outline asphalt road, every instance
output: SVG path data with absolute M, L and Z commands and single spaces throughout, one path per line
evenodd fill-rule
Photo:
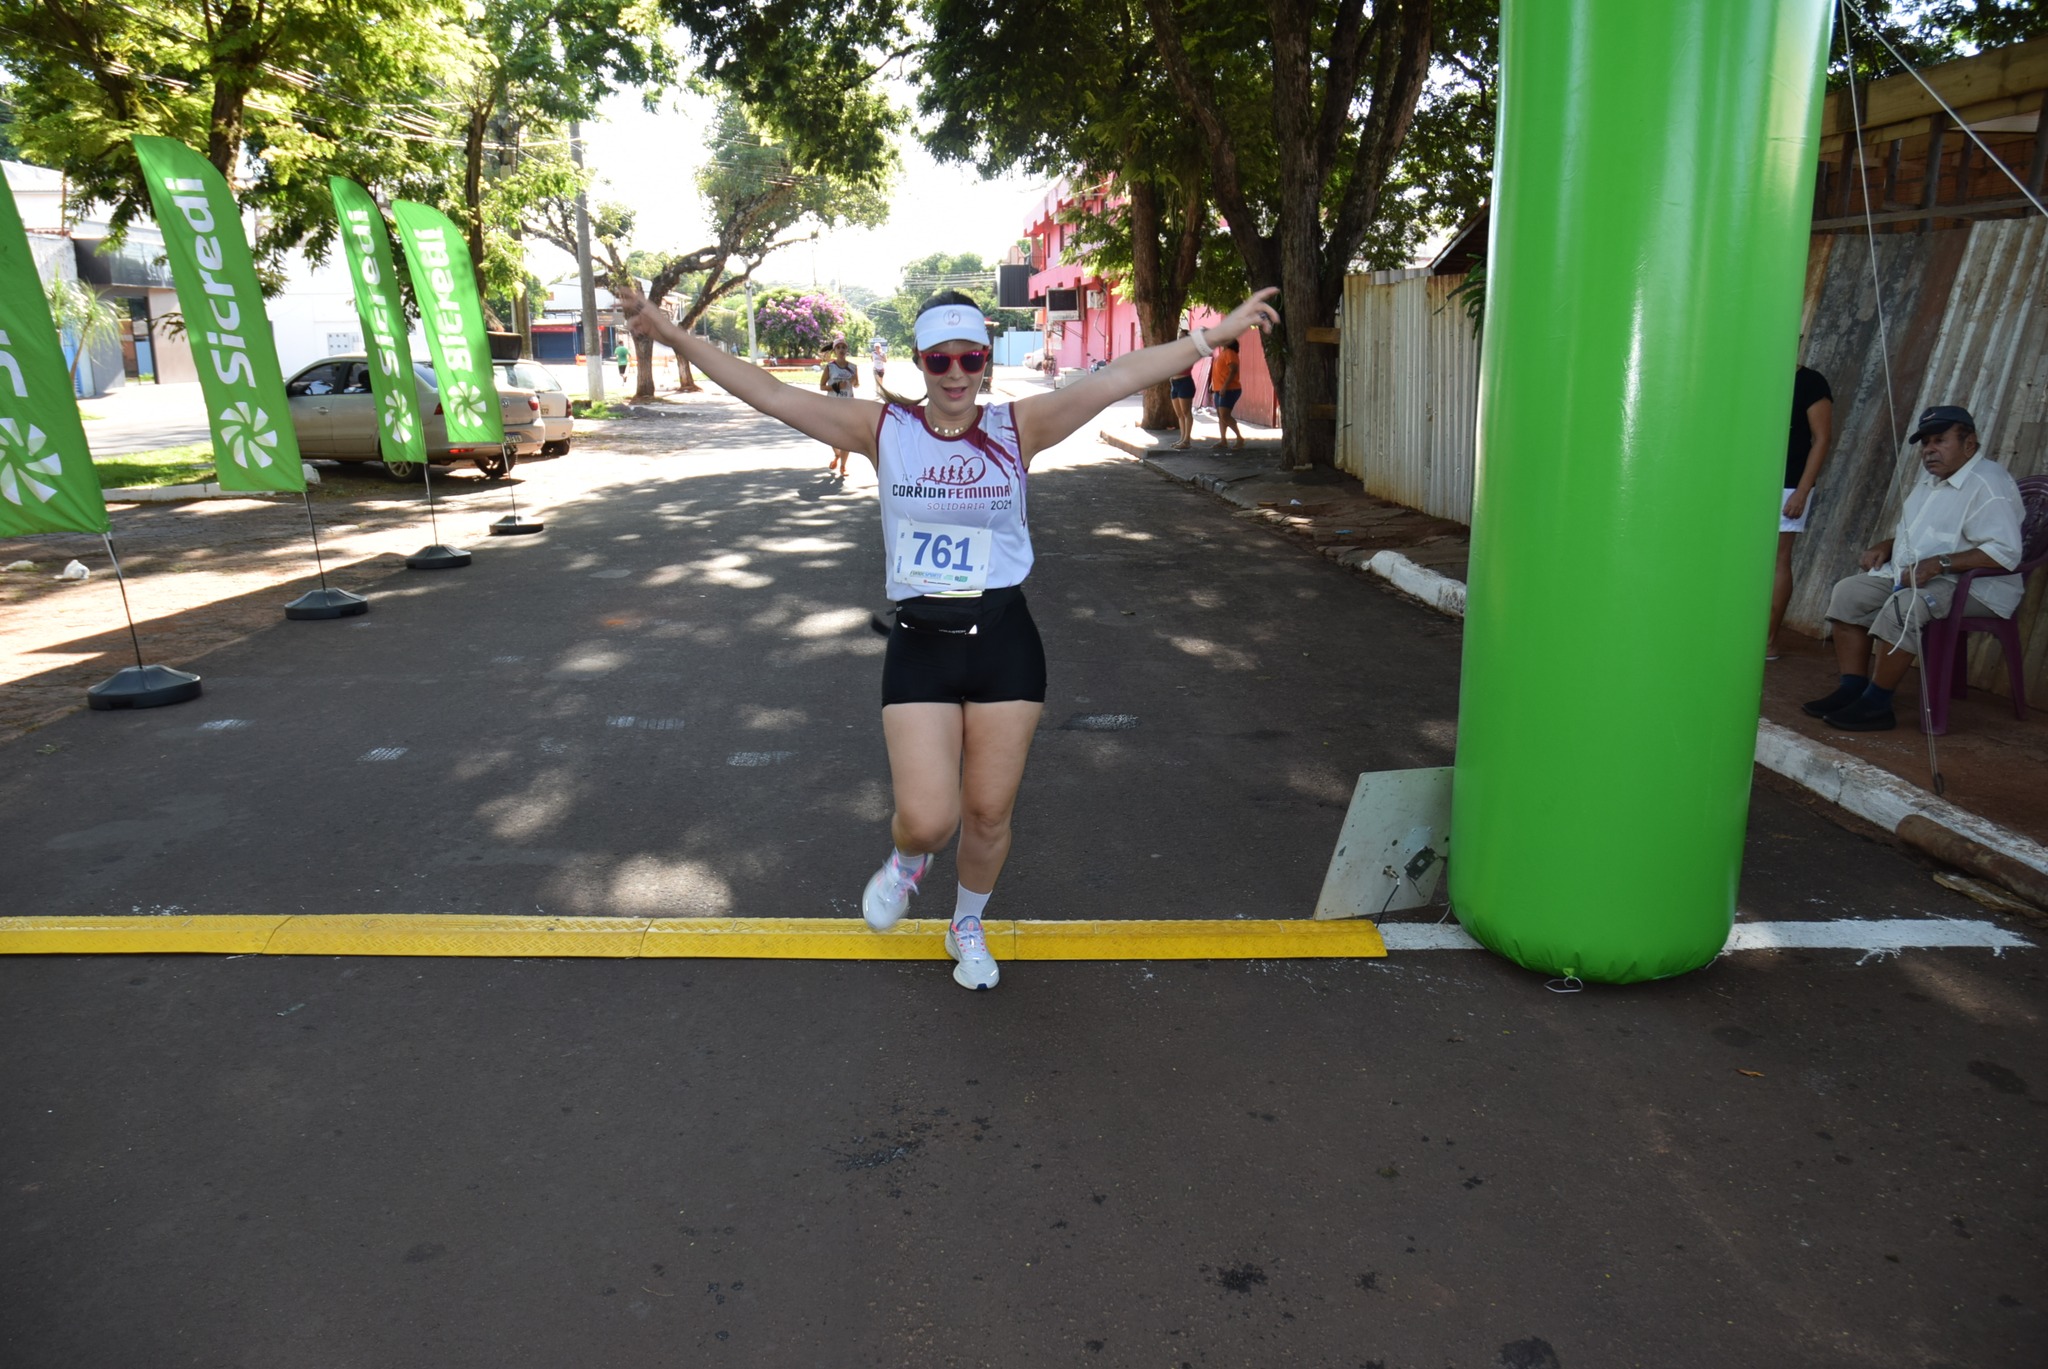
M 203 396 L 198 381 L 159 385 L 132 381 L 99 398 L 81 401 L 87 440 L 95 456 L 100 458 L 209 441 L 210 430 Z
M 1935 951 L 1864 963 L 1851 952 L 1740 954 L 1675 983 L 1563 995 L 1483 952 L 1406 953 L 1384 961 L 1015 965 L 993 995 L 959 991 L 942 965 L 125 957 L 1 961 L 0 1356 L 9 1366 L 794 1365 L 2038 1366 L 2048 1356 L 2042 1159 L 2048 1084 L 2040 952 Z M 362 620 L 278 626 L 206 657 L 201 701 L 147 714 L 77 714 L 0 750 L 5 912 L 517 912 L 853 916 L 861 883 L 886 851 L 887 780 L 876 722 L 880 561 L 870 490 L 825 484 L 822 451 L 711 401 L 670 460 L 581 452 L 593 479 L 539 537 L 476 545 L 473 568 L 390 580 Z M 1450 761 L 1459 629 L 1082 440 L 1033 476 L 1034 604 L 1053 664 L 1053 686 L 993 917 L 1306 916 L 1357 772 Z M 1744 918 L 1979 915 L 1904 854 L 1760 788 L 1741 897 Z

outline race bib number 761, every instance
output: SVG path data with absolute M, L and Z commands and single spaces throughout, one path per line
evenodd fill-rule
M 990 529 L 941 524 L 925 524 L 902 518 L 892 552 L 892 579 L 926 594 L 937 593 L 979 592 L 986 587 L 992 539 Z

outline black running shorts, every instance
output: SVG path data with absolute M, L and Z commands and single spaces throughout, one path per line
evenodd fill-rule
M 1008 599 L 987 621 L 976 623 L 974 632 L 925 630 L 910 626 L 903 618 L 914 617 L 917 600 L 903 601 L 888 640 L 883 673 L 883 704 L 930 702 L 954 704 L 1017 701 L 1044 702 L 1046 691 L 1046 661 L 1041 639 L 1021 592 L 991 591 Z

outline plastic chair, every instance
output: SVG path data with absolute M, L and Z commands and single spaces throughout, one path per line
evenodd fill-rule
M 2007 575 L 2019 577 L 2023 587 L 2030 572 L 2048 561 L 2048 476 L 2033 476 L 2017 480 L 2023 503 L 2022 561 L 2014 570 L 2002 572 L 1967 571 L 1959 578 L 1949 616 L 1928 623 L 1923 630 L 1924 661 L 1937 663 L 1933 672 L 1922 676 L 1924 681 L 1941 673 L 1940 662 L 1949 662 L 1950 688 L 1930 687 L 1929 730 L 1935 735 L 1946 735 L 1951 700 L 1967 698 L 1967 643 L 1969 632 L 1989 633 L 1998 639 L 2008 669 L 2009 683 L 2015 718 L 2025 721 L 2024 661 L 2016 616 L 1962 616 L 1972 582 Z

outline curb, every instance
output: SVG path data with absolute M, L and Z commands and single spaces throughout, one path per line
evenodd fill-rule
M 223 490 L 218 484 L 180 485 L 107 489 L 103 491 L 103 498 L 108 502 L 175 502 L 208 499 L 260 497 L 278 491 L 252 492 Z
M 173 502 L 204 499 L 264 497 L 290 491 L 232 491 L 210 483 L 146 487 L 125 487 L 102 490 L 103 500 L 107 502 Z M 302 466 L 305 481 L 309 486 L 321 483 L 318 471 L 309 466 Z
M 1872 823 L 1927 854 L 1995 882 L 2030 901 L 2048 908 L 2048 847 L 1949 802 L 1856 757 L 1767 720 L 1760 720 L 1754 761 L 1839 807 Z M 1356 548 L 1322 548 L 1324 555 L 1362 573 L 1373 574 L 1433 610 L 1453 617 L 1464 618 L 1467 586 L 1388 548 L 1364 557 Z M 1148 468 L 1178 483 L 1196 485 L 1231 502 L 1229 482 L 1206 476 L 1185 478 L 1146 458 L 1152 454 L 1105 431 L 1102 440 L 1140 457 Z

